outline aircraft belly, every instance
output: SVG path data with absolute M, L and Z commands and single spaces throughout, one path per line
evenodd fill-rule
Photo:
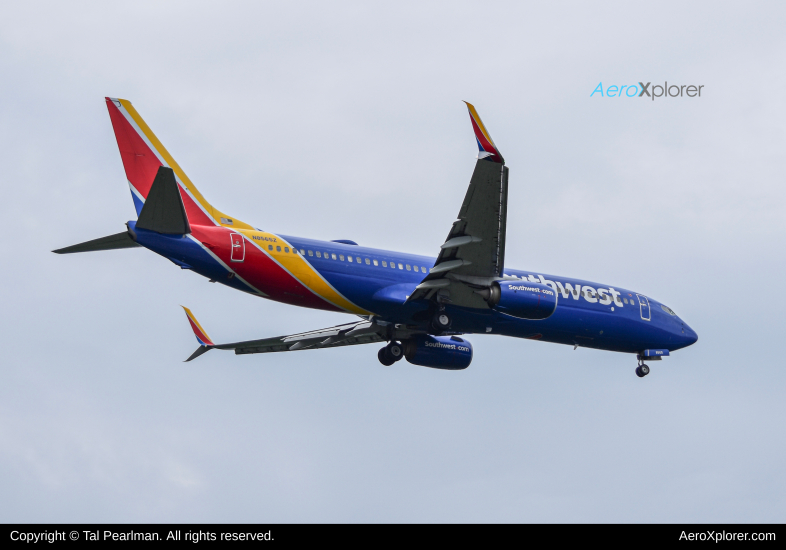
M 237 278 L 227 278 L 230 272 L 213 258 L 210 254 L 197 244 L 187 237 L 173 236 L 166 236 L 146 231 L 136 230 L 137 242 L 150 250 L 170 260 L 184 268 L 189 269 L 209 279 L 219 281 L 235 289 L 256 294 L 253 288 L 247 285 Z
M 634 353 L 643 349 L 658 347 L 666 348 L 665 344 L 668 340 L 668 332 L 639 319 L 617 313 L 604 311 L 593 311 L 589 308 L 558 308 L 554 315 L 545 320 L 533 321 L 518 319 L 495 312 L 493 332 L 503 335 L 604 350 Z

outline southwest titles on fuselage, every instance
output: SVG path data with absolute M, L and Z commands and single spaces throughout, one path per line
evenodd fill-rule
M 510 275 L 511 277 L 518 278 L 535 283 L 540 283 L 549 286 L 564 298 L 572 297 L 575 300 L 579 300 L 582 296 L 588 303 L 598 303 L 602 305 L 613 305 L 624 308 L 622 300 L 618 297 L 622 294 L 612 287 L 604 288 L 596 288 L 588 285 L 574 284 L 548 280 L 544 276 L 540 275 L 534 276 L 529 274 L 526 278 L 522 276 Z M 538 290 L 528 287 L 510 287 L 511 289 L 520 290 Z

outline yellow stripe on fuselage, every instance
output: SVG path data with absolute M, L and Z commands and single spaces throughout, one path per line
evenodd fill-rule
M 144 134 L 147 139 L 153 146 L 157 152 L 165 161 L 169 167 L 173 169 L 178 178 L 186 187 L 191 194 L 217 223 L 223 226 L 236 229 L 254 229 L 252 226 L 225 214 L 216 209 L 203 197 L 178 164 L 168 152 L 139 114 L 128 100 L 118 99 L 118 100 Z M 231 219 L 233 223 L 229 224 L 221 222 L 221 218 Z
M 372 313 L 354 304 L 340 293 L 299 253 L 293 253 L 294 247 L 279 236 L 275 234 L 253 230 L 241 230 L 237 232 L 244 235 L 248 240 L 256 245 L 266 254 L 277 262 L 302 284 L 318 296 L 346 311 L 360 315 L 371 315 Z M 276 251 L 277 246 L 290 248 L 290 253 Z M 272 252 L 268 247 L 270 242 L 275 242 Z

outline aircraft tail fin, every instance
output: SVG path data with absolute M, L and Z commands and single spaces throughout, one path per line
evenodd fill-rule
M 233 228 L 254 229 L 250 225 L 224 214 L 207 202 L 128 100 L 106 97 L 106 103 L 137 213 L 140 215 L 161 166 L 170 168 L 180 189 L 185 211 L 191 224 L 212 226 L 219 225 Z
M 184 310 L 196 338 L 201 346 L 184 362 L 188 362 L 198 357 L 213 348 L 215 345 L 206 333 L 190 310 L 190 309 L 184 306 L 181 306 Z

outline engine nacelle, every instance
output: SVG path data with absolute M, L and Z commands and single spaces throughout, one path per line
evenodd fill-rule
M 554 312 L 557 305 L 557 293 L 549 286 L 544 284 L 525 281 L 501 281 L 494 283 L 490 289 L 483 294 L 490 306 L 495 310 L 517 318 L 532 320 L 540 320 L 550 317 Z
M 470 365 L 473 355 L 472 345 L 466 340 L 457 336 L 443 336 L 417 335 L 403 342 L 405 358 L 412 364 L 439 369 L 450 370 L 464 370 Z

